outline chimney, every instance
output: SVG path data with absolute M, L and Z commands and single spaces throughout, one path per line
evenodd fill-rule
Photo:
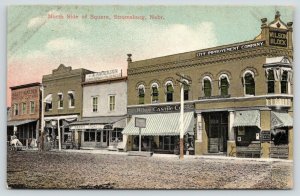
M 128 63 L 132 62 L 131 56 L 133 55 L 131 54 L 127 54 L 128 57 L 127 60 Z
M 275 19 L 280 19 L 280 12 L 278 11 L 276 11 Z

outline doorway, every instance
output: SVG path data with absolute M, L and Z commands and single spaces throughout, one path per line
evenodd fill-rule
M 227 150 L 228 130 L 228 112 L 217 112 L 215 113 L 207 113 L 205 118 L 206 122 L 206 127 L 208 138 L 208 152 L 211 153 L 215 153 L 226 152 Z

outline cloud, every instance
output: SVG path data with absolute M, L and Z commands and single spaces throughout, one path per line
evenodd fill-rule
M 46 49 L 50 50 L 51 51 L 69 51 L 73 49 L 77 49 L 81 46 L 81 42 L 80 42 L 77 40 L 64 37 L 62 37 L 52 40 L 50 40 L 46 45 Z
M 32 29 L 40 27 L 44 24 L 46 23 L 46 17 L 40 16 L 39 17 L 35 17 L 29 20 L 27 27 L 28 29 Z

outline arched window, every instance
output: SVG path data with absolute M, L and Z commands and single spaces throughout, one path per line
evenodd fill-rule
M 182 82 L 186 83 L 184 85 L 184 98 L 185 102 L 187 100 L 189 100 L 189 82 L 185 80 Z
M 249 72 L 245 72 L 244 76 L 244 80 L 245 94 L 248 95 L 255 95 L 255 85 L 254 76 L 253 72 L 247 71 Z
M 288 71 L 283 71 L 282 75 L 281 76 L 281 93 L 287 94 L 288 92 Z
M 152 83 L 152 103 L 157 103 L 158 101 L 158 94 L 159 96 L 158 88 L 158 84 L 154 83 L 153 85 Z
M 267 83 L 268 93 L 274 93 L 275 91 L 275 81 L 274 74 L 274 70 L 268 70 L 267 75 L 267 81 L 268 79 Z
M 229 86 L 229 81 L 227 75 L 223 74 L 222 74 L 219 79 L 219 83 L 220 91 L 221 96 L 225 96 L 229 94 L 228 92 Z
M 203 80 L 203 86 L 204 96 L 207 97 L 211 97 L 211 93 L 212 89 L 211 80 L 209 77 L 205 77 Z
M 138 103 L 140 104 L 144 104 L 145 89 L 146 88 L 142 85 L 141 84 L 138 88 L 138 96 L 139 98 Z
M 166 101 L 168 102 L 172 102 L 173 100 L 173 94 L 174 90 L 173 85 L 171 82 L 167 82 L 166 85 Z

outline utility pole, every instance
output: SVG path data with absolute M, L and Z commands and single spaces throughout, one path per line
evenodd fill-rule
M 39 141 L 40 143 L 40 147 L 41 149 L 39 150 L 44 150 L 44 129 L 45 125 L 44 118 L 44 88 L 43 83 L 40 88 L 41 90 L 41 137 L 40 135 L 41 141 Z
M 191 81 L 191 80 L 187 78 L 182 74 L 176 73 L 176 75 L 180 77 L 179 81 L 177 78 L 177 80 L 181 85 L 181 92 L 180 110 L 180 159 L 183 160 L 184 156 L 184 89 L 185 85 L 189 86 L 189 81 Z

